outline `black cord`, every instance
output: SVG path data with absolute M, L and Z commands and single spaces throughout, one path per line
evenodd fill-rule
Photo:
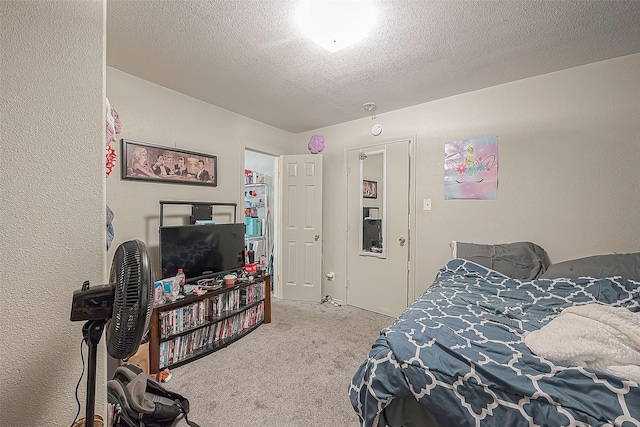
M 75 391 L 75 397 L 77 404 L 78 407 L 76 415 L 70 427 L 74 427 L 73 426 L 76 422 L 80 413 L 81 408 L 81 404 L 78 397 L 78 390 L 84 374 L 84 367 L 85 363 L 83 353 L 83 348 L 82 346 L 85 341 L 85 340 L 84 336 L 80 344 L 80 352 L 82 363 L 82 372 L 80 377 L 77 383 Z

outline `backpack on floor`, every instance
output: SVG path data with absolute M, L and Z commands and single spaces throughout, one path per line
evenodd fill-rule
M 115 406 L 113 427 L 171 427 L 179 417 L 184 416 L 186 422 L 192 427 L 199 427 L 197 424 L 188 420 L 189 404 L 188 400 L 181 395 L 168 390 L 137 366 L 132 364 L 126 364 L 115 369 L 113 380 L 107 381 L 107 401 Z

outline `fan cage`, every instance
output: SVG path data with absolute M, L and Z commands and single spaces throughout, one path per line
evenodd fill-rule
M 115 253 L 110 276 L 110 281 L 114 287 L 114 305 L 112 317 L 110 321 L 107 348 L 110 355 L 115 358 L 125 360 L 134 355 L 148 331 L 153 303 L 152 293 L 153 285 L 153 279 L 148 254 L 144 243 L 134 240 L 122 244 Z

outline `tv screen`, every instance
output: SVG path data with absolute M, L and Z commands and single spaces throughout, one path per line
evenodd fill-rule
M 245 225 L 241 223 L 226 224 L 167 226 L 161 226 L 159 239 L 160 245 L 161 272 L 162 278 L 175 276 L 179 268 L 183 269 L 187 283 L 203 278 L 236 270 L 242 268 L 244 264 L 244 241 Z

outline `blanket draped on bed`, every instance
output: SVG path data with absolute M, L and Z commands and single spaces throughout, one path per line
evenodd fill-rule
M 380 412 L 396 397 L 414 397 L 433 414 L 441 426 L 511 427 L 524 426 L 640 426 L 640 387 L 637 382 L 593 369 L 576 366 L 534 355 L 524 342 L 524 336 L 543 327 L 568 307 L 589 304 L 603 304 L 625 308 L 634 313 L 640 312 L 640 283 L 617 276 L 602 278 L 515 280 L 471 262 L 454 258 L 439 272 L 433 284 L 389 327 L 384 329 L 353 378 L 349 391 L 351 402 L 364 427 L 376 426 Z
M 640 383 L 640 312 L 636 313 L 622 307 L 615 307 L 599 304 L 587 304 L 580 306 L 569 307 L 563 310 L 561 314 L 539 330 L 528 334 L 524 339 L 526 345 L 537 355 L 575 365 L 601 370 Z

